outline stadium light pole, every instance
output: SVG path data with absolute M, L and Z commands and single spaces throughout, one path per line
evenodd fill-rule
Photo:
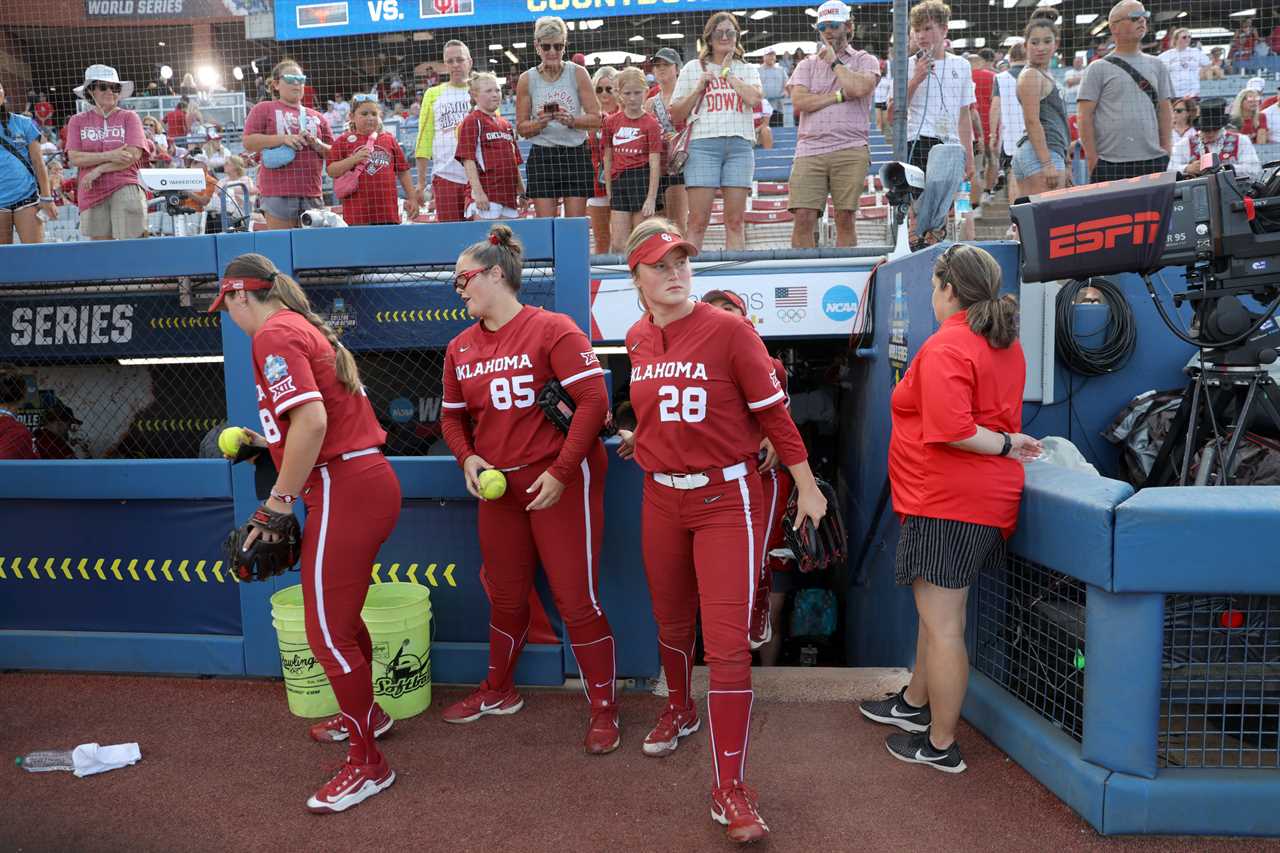
M 908 156 L 906 133 L 909 108 L 907 96 L 908 72 L 907 45 L 908 41 L 908 7 L 907 0 L 893 0 L 892 12 L 893 18 L 892 24 L 893 40 L 891 60 L 891 71 L 893 86 L 893 100 L 895 105 L 893 121 L 893 159 L 905 162 Z

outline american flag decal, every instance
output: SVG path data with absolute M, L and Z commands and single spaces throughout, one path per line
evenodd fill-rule
M 788 287 L 775 287 L 774 296 L 776 308 L 800 308 L 807 307 L 808 300 L 807 291 L 807 286 L 792 286 Z

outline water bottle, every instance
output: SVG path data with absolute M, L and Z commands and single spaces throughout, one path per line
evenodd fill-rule
M 962 183 L 955 200 L 955 210 L 958 222 L 963 217 L 968 215 L 972 209 L 970 198 L 971 186 L 971 182 L 967 180 Z
M 16 765 L 29 772 L 71 771 L 75 769 L 72 750 L 38 750 L 19 757 L 15 761 Z

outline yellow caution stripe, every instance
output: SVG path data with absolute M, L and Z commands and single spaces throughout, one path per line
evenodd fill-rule
M 223 561 L 168 559 L 160 562 L 159 573 L 155 571 L 157 561 L 153 559 L 126 558 L 56 557 L 0 557 L 0 581 L 50 581 L 69 582 L 98 581 L 111 583 L 124 582 L 148 582 L 225 584 L 229 579 L 236 584 L 240 582 L 233 572 L 224 568 Z
M 382 574 L 385 564 L 375 563 L 372 568 L 372 577 L 375 583 L 391 582 L 406 582 L 434 587 L 441 586 L 436 574 L 439 564 L 435 563 L 428 564 L 425 570 L 425 577 L 420 580 L 418 576 L 419 563 L 410 563 L 401 580 L 401 563 L 393 563 L 387 568 L 385 582 Z M 450 587 L 456 588 L 458 584 L 454 577 L 456 563 L 447 563 L 440 575 L 444 582 Z

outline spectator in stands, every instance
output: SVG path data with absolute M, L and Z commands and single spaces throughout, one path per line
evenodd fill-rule
M 0 373 L 0 460 L 38 459 L 31 430 L 18 418 L 17 413 L 24 403 L 27 395 L 27 387 L 24 378 L 12 373 Z
M 1064 79 L 1066 90 L 1066 101 L 1073 104 L 1078 96 L 1079 88 L 1083 80 L 1085 68 L 1085 57 L 1078 51 L 1073 58 L 1072 67 L 1067 73 Z
M 710 220 L 711 210 L 717 188 L 722 192 L 724 205 L 725 247 L 731 250 L 745 249 L 744 216 L 747 198 L 754 179 L 754 167 L 752 110 L 763 96 L 756 67 L 745 62 L 739 38 L 740 28 L 736 16 L 729 12 L 712 13 L 704 27 L 700 56 L 686 64 L 679 75 L 670 106 L 671 116 L 680 121 L 695 120 L 684 173 L 689 202 L 688 240 L 700 250 Z
M 1250 63 L 1258 49 L 1259 45 L 1258 33 L 1253 27 L 1252 18 L 1244 18 L 1240 22 L 1231 42 L 1228 60 L 1234 69 Z
M 502 100 L 500 87 L 496 76 L 486 71 L 471 75 L 470 88 L 476 106 L 458 126 L 457 159 L 463 164 L 468 181 L 465 215 L 470 220 L 512 219 L 518 217 L 524 205 L 522 180 L 518 169 L 521 159 L 514 131 L 509 122 L 497 113 Z
M 1049 62 L 1059 46 L 1058 14 L 1051 8 L 1040 8 L 1033 13 L 1024 31 L 1024 40 L 1028 62 L 1018 78 L 1017 95 L 1022 108 L 1025 131 L 1013 158 L 1013 174 L 1023 195 L 1033 195 L 1070 184 L 1067 162 L 1070 138 L 1066 110 L 1055 80 L 1049 72 Z
M 45 410 L 43 425 L 34 432 L 33 441 L 36 454 L 40 459 L 72 459 L 80 457 L 70 440 L 75 429 L 84 423 L 76 417 L 72 409 L 60 401 L 56 401 Z
M 1214 80 L 1223 79 L 1226 75 L 1226 70 L 1223 55 L 1223 49 L 1220 47 L 1215 47 L 1209 51 L 1209 64 L 1201 69 L 1200 75 L 1202 80 Z
M 469 47 L 460 40 L 450 40 L 444 45 L 443 60 L 448 73 L 448 79 L 429 88 L 424 96 L 420 110 L 416 154 L 418 196 L 424 201 L 429 196 L 434 199 L 435 217 L 438 222 L 463 221 L 466 208 L 467 176 L 462 163 L 455 158 L 458 126 L 472 109 L 469 79 L 473 65 Z
M 142 117 L 144 133 L 151 146 L 147 157 L 148 161 L 161 167 L 167 167 L 173 162 L 173 153 L 171 144 L 161 121 L 154 116 L 149 115 Z
M 1012 171 L 1012 158 L 1019 141 L 1025 133 L 1025 126 L 1021 104 L 1017 96 L 1017 80 L 1025 66 L 1025 44 L 1020 43 L 1012 46 L 1009 52 L 1010 65 L 1008 69 L 996 75 L 990 115 L 991 137 L 991 146 L 999 151 L 1000 167 L 1006 178 L 1008 200 L 1013 201 L 1021 195 Z
M 1260 97 L 1259 92 L 1252 88 L 1245 88 L 1235 96 L 1230 109 L 1230 122 L 1237 130 L 1258 145 L 1267 144 L 1270 137 L 1266 115 L 1259 111 Z
M 1150 14 L 1138 0 L 1122 0 L 1111 8 L 1109 16 L 1110 29 L 1116 41 L 1116 49 L 1110 56 L 1089 66 L 1082 84 L 1077 107 L 1079 132 L 1091 180 L 1101 182 L 1164 171 L 1168 165 L 1172 125 L 1172 87 L 1168 67 L 1161 60 L 1140 52 L 1141 43 L 1147 32 Z
M 805 51 L 802 47 L 797 47 L 793 53 L 791 60 L 792 68 L 798 67 L 799 63 L 805 59 L 807 55 Z
M 762 98 L 753 111 L 753 125 L 755 132 L 754 144 L 758 148 L 771 149 L 773 145 L 772 130 L 770 126 L 770 120 L 773 114 L 773 107 L 767 99 Z
M 976 166 L 974 179 L 971 183 L 970 196 L 971 205 L 977 217 L 981 217 L 981 204 L 984 191 L 994 186 L 996 181 L 996 158 L 992 153 L 995 147 L 990 144 L 990 111 L 993 98 L 995 72 L 992 67 L 994 63 L 994 51 L 989 48 L 983 48 L 975 55 L 976 61 L 971 63 L 971 72 L 974 83 L 975 101 L 974 107 L 976 115 L 972 117 Z
M 646 218 L 653 216 L 657 206 L 662 150 L 662 130 L 654 116 L 643 111 L 647 87 L 643 72 L 632 66 L 613 77 L 621 109 L 605 116 L 601 132 L 604 172 L 610 210 L 610 253 L 624 253 L 632 229 Z
M 770 126 L 782 126 L 783 100 L 788 75 L 786 70 L 778 64 L 776 52 L 771 49 L 765 53 L 762 64 L 758 70 L 761 82 L 763 97 L 770 102 L 772 109 L 772 114 L 769 122 Z
M 933 265 L 932 313 L 941 327 L 925 341 L 892 395 L 889 477 L 894 509 L 902 520 L 894 571 L 896 584 L 911 587 L 919 619 L 915 666 L 908 686 L 882 700 L 864 701 L 859 709 L 866 718 L 904 730 L 887 737 L 886 746 L 895 757 L 955 774 L 967 769 L 956 743 L 956 731 L 969 676 L 964 630 L 968 590 L 983 569 L 1003 570 L 1006 540 L 1015 529 L 1024 483 L 1023 463 L 1040 455 L 1040 442 L 1020 432 L 1026 366 L 1017 331 L 1018 303 L 1012 295 L 1000 296 L 1003 273 L 999 264 L 983 249 L 957 243 L 946 250 Z
M 539 65 L 522 73 L 517 84 L 516 128 L 520 136 L 531 139 L 533 145 L 526 168 L 528 196 L 533 199 L 536 217 L 554 217 L 562 200 L 566 217 L 586 216 L 587 199 L 593 196 L 593 170 L 586 132 L 600 126 L 600 104 L 594 93 L 591 79 L 585 68 L 563 59 L 567 38 L 567 27 L 561 18 L 545 15 L 534 23 L 534 45 L 541 58 Z
M 211 126 L 204 129 L 205 140 L 201 145 L 201 151 L 205 155 L 208 168 L 212 171 L 217 172 L 223 171 L 228 156 L 230 152 L 223 146 L 221 134 Z
M 396 187 L 397 178 L 405 193 L 405 211 L 410 219 L 417 215 L 418 204 L 409 164 L 395 136 L 383 129 L 380 103 L 371 95 L 357 95 L 350 129 L 335 140 L 328 153 L 327 173 L 335 179 L 355 169 L 360 169 L 357 188 L 342 200 L 342 216 L 348 225 L 398 225 L 401 221 L 401 209 Z
M 1259 156 L 1248 135 L 1230 127 L 1226 101 L 1220 98 L 1204 99 L 1199 105 L 1200 112 L 1197 129 L 1174 145 L 1168 170 L 1194 176 L 1200 174 L 1200 156 L 1207 152 L 1217 154 L 1223 164 L 1232 164 L 1237 173 L 1256 179 L 1260 177 L 1262 166 Z
M 600 130 L 589 130 L 588 135 L 593 171 L 593 193 L 587 204 L 587 212 L 590 220 L 594 254 L 603 254 L 609 252 L 611 212 L 608 193 L 604 177 L 603 151 Z M 592 81 L 600 107 L 602 123 L 608 116 L 615 114 L 619 108 L 615 87 L 616 70 L 610 66 L 600 66 L 593 75 Z
M 687 226 L 687 198 L 683 173 L 666 174 L 670 143 L 678 131 L 684 127 L 684 122 L 676 122 L 670 111 L 670 106 L 678 76 L 681 62 L 679 54 L 673 48 L 665 47 L 659 49 L 650 60 L 656 82 L 656 91 L 644 106 L 658 121 L 664 134 L 663 175 L 660 181 L 659 203 L 666 216 L 683 235 Z
M 53 106 L 49 101 L 46 95 L 40 94 L 36 102 L 32 107 L 32 113 L 38 125 L 42 128 L 49 128 L 53 126 L 53 122 L 55 111 Z
M 972 112 L 975 96 L 971 68 L 964 59 L 945 50 L 951 9 L 943 0 L 925 0 L 912 7 L 909 21 L 920 51 L 909 58 L 907 84 L 909 107 L 907 123 L 909 162 L 926 171 L 926 187 L 916 205 L 912 244 L 915 249 L 934 244 L 946 238 L 947 219 L 955 194 L 974 171 Z
M 888 120 L 888 106 L 892 96 L 893 82 L 890 73 L 888 61 L 880 61 L 879 66 L 880 77 L 873 94 L 873 99 L 875 111 L 875 127 L 888 138 L 891 134 L 891 129 Z
M 827 0 L 819 6 L 816 27 L 819 34 L 820 50 L 799 64 L 786 85 L 798 121 L 796 152 L 790 179 L 788 206 L 794 217 L 791 245 L 796 248 L 814 248 L 817 222 L 831 198 L 837 230 L 836 247 L 856 246 L 855 220 L 870 164 L 869 131 L 871 97 L 879 80 L 880 63 L 872 54 L 852 48 L 850 41 L 853 31 L 849 8 L 840 0 Z
M 296 61 L 286 59 L 277 64 L 269 74 L 275 99 L 256 104 L 245 119 L 243 147 L 249 153 L 262 152 L 262 165 L 258 177 L 261 194 L 260 204 L 266 220 L 265 229 L 288 229 L 300 226 L 303 211 L 323 206 L 322 171 L 334 136 L 321 114 L 302 104 L 302 94 L 307 78 Z
M 234 229 L 241 227 L 256 207 L 258 198 L 257 187 L 248 171 L 248 165 L 245 159 L 238 155 L 230 155 L 225 162 L 224 177 L 218 181 L 217 187 L 226 192 L 215 192 L 210 204 L 206 209 L 217 216 L 219 228 L 221 231 L 221 212 L 225 206 L 229 226 Z
M 169 113 L 165 114 L 164 119 L 168 137 L 174 141 L 176 146 L 188 133 L 190 126 L 188 115 L 189 99 L 183 96 Z
M 1176 148 L 1179 141 L 1195 133 L 1196 121 L 1199 114 L 1197 100 L 1193 98 L 1178 98 L 1173 101 L 1172 111 L 1173 115 L 1172 124 L 1172 147 Z
M 1177 27 L 1172 34 L 1172 47 L 1158 56 L 1168 66 L 1174 98 L 1190 97 L 1199 98 L 1202 69 L 1210 65 L 1210 59 L 1202 49 L 1192 46 L 1190 29 Z
M 12 244 L 14 229 L 23 244 L 43 243 L 43 224 L 37 214 L 42 212 L 51 219 L 57 219 L 51 180 L 46 167 L 42 149 L 43 139 L 34 119 L 10 113 L 4 89 L 0 86 L 0 245 Z
M 75 115 L 69 120 L 67 149 L 71 164 L 77 167 L 81 234 L 93 240 L 142 238 L 146 230 L 146 201 L 138 175 L 138 164 L 148 146 L 141 121 L 136 112 L 118 107 L 120 100 L 130 97 L 134 89 L 132 81 L 121 81 L 116 69 L 96 63 L 85 70 L 85 82 L 74 90 L 77 95 L 91 100 L 95 108 Z

